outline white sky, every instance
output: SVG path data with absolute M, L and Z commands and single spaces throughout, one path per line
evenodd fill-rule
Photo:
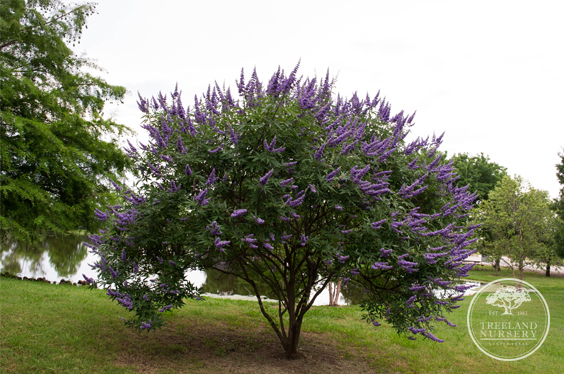
M 348 97 L 356 91 L 362 96 L 375 95 L 378 90 L 392 103 L 392 111 L 417 112 L 412 132 L 415 136 L 446 132 L 442 148 L 450 153 L 486 154 L 495 162 L 506 167 L 511 175 L 519 174 L 536 188 L 549 191 L 552 198 L 557 197 L 559 188 L 555 167 L 564 146 L 564 119 L 562 115 L 564 100 L 564 2 L 536 0 L 442 1 L 422 0 L 366 1 L 265 1 L 98 0 L 98 14 L 91 17 L 76 52 L 96 60 L 108 72 L 101 75 L 110 83 L 125 86 L 130 92 L 123 105 L 108 107 L 107 114 L 136 130 L 143 140 L 147 137 L 139 127 L 140 113 L 136 104 L 138 90 L 144 97 L 172 91 L 177 81 L 183 93 L 184 103 L 191 105 L 195 94 L 200 94 L 214 81 L 231 86 L 233 91 L 242 67 L 249 76 L 255 66 L 261 80 L 267 81 L 279 65 L 288 73 L 301 57 L 300 73 L 305 76 L 322 75 L 329 69 L 332 76 L 338 76 L 336 91 Z

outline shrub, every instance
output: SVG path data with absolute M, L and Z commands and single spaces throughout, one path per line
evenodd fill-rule
M 96 212 L 100 220 L 110 219 L 108 228 L 91 237 L 94 251 L 102 256 L 98 264 L 100 282 L 108 288 L 108 296 L 136 314 L 129 324 L 137 328 L 151 330 L 162 325 L 162 313 L 182 306 L 184 297 L 199 298 L 198 290 L 185 278 L 186 270 L 212 268 L 241 278 L 252 286 L 263 314 L 279 338 L 288 358 L 297 356 L 302 319 L 327 283 L 338 278 L 360 284 L 368 294 L 363 304 L 367 321 L 378 326 L 383 319 L 414 340 L 417 334 L 440 342 L 430 331 L 432 321 L 448 322 L 443 314 L 457 307 L 460 291 L 442 299 L 433 290 L 465 290 L 452 281 L 467 275 L 470 266 L 461 262 L 474 251 L 466 249 L 475 228 L 461 224 L 476 195 L 454 186 L 456 178 L 452 165 L 441 163 L 442 155 L 437 151 L 443 136 L 404 142 L 414 117 L 400 112 L 392 117 L 390 105 L 378 96 L 362 100 L 355 94 L 349 100 L 333 94 L 333 82 L 328 79 L 297 79 L 297 65 L 287 77 L 279 68 L 265 87 L 254 71 L 247 84 L 243 72 L 237 84 L 238 98 L 216 86 L 185 109 L 178 86 L 169 99 L 161 94 L 150 100 L 140 97 L 139 105 L 151 142 L 135 146 L 130 143 L 127 152 L 136 162 L 141 176 L 134 191 L 115 185 L 123 194 L 124 204 Z M 276 313 L 262 305 L 256 279 L 266 282 L 280 301 Z

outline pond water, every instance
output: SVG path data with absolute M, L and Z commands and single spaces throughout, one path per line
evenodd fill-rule
M 72 237 L 47 237 L 32 245 L 23 245 L 17 242 L 0 245 L 0 271 L 23 277 L 33 278 L 44 277 L 49 281 L 58 283 L 63 279 L 74 283 L 83 280 L 83 273 L 88 277 L 96 279 L 97 272 L 92 270 L 89 265 L 97 261 L 99 257 L 89 252 L 82 242 L 90 240 L 85 236 L 76 236 Z M 237 277 L 227 275 L 215 270 L 190 270 L 186 272 L 187 279 L 197 287 L 202 287 L 205 294 L 214 297 L 223 297 L 236 298 L 240 295 L 244 298 L 255 299 L 249 285 Z M 350 305 L 360 304 L 366 294 L 361 288 L 350 283 L 342 286 L 338 305 Z M 314 305 L 329 305 L 329 293 L 326 288 L 315 300 Z M 257 282 L 263 298 L 274 299 L 275 295 L 262 282 Z M 476 282 L 475 287 L 466 292 L 467 297 L 473 295 L 483 284 Z M 447 296 L 443 291 L 435 290 L 436 295 Z
M 84 279 L 82 275 L 96 279 L 97 272 L 92 270 L 89 265 L 97 261 L 99 257 L 91 253 L 83 243 L 90 240 L 85 236 L 75 236 L 71 237 L 47 237 L 32 245 L 23 245 L 17 242 L 3 244 L 0 248 L 0 271 L 23 277 L 34 278 L 45 277 L 46 280 L 59 283 L 62 279 L 73 282 L 77 282 Z M 251 292 L 248 284 L 235 276 L 229 276 L 214 270 L 191 270 L 186 273 L 188 279 L 197 287 L 202 287 L 204 292 L 210 296 L 218 296 L 233 297 L 233 295 L 248 296 L 255 298 Z M 358 304 L 363 296 L 363 292 L 354 288 L 344 287 L 339 299 L 339 305 Z M 325 288 L 315 301 L 313 305 L 329 305 L 329 292 Z M 265 286 L 260 289 L 268 299 L 276 297 Z

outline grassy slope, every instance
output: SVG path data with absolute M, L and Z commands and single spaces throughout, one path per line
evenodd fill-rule
M 539 289 L 548 302 L 552 317 L 551 329 L 542 347 L 532 356 L 516 362 L 502 362 L 487 357 L 473 345 L 466 326 L 466 313 L 470 299 L 463 302 L 461 308 L 449 319 L 459 327 L 439 326 L 434 334 L 446 340 L 443 344 L 420 340 L 413 342 L 398 336 L 387 324 L 375 329 L 360 321 L 362 314 L 358 307 L 314 307 L 306 317 L 301 345 L 306 358 L 294 361 L 284 360 L 281 347 L 259 311 L 256 302 L 209 299 L 203 302 L 189 301 L 183 309 L 170 314 L 167 327 L 155 333 L 139 335 L 128 329 L 118 317 L 127 317 L 127 310 L 108 301 L 102 290 L 91 291 L 86 288 L 0 278 L 0 341 L 1 345 L 0 364 L 1 372 L 14 373 L 135 373 L 139 372 L 154 373 L 196 372 L 209 373 L 285 373 L 289 372 L 334 373 L 342 372 L 357 373 L 512 373 L 564 373 L 564 278 L 545 278 L 539 275 L 527 273 L 525 279 Z M 489 271 L 473 271 L 469 278 L 487 281 L 495 279 Z

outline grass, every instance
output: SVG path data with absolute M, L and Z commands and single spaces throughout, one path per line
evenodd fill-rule
M 459 327 L 439 326 L 434 334 L 447 341 L 441 344 L 420 340 L 413 342 L 399 336 L 387 325 L 375 328 L 360 321 L 362 313 L 358 307 L 315 307 L 306 315 L 301 342 L 304 359 L 292 361 L 285 360 L 280 344 L 260 313 L 256 302 L 212 299 L 201 302 L 189 301 L 183 309 L 170 313 L 167 326 L 155 333 L 138 334 L 125 326 L 119 317 L 127 317 L 128 311 L 108 301 L 104 291 L 66 285 L 57 285 L 0 277 L 0 345 L 0 373 L 275 373 L 512 373 L 564 373 L 564 278 L 546 278 L 540 274 L 526 273 L 524 280 L 532 284 L 543 294 L 549 305 L 552 323 L 547 339 L 539 350 L 525 359 L 512 362 L 497 361 L 485 355 L 474 346 L 466 326 L 466 314 L 470 298 L 449 319 Z M 496 279 L 490 271 L 472 271 L 469 279 L 485 281 Z M 503 272 L 496 278 L 511 277 Z

